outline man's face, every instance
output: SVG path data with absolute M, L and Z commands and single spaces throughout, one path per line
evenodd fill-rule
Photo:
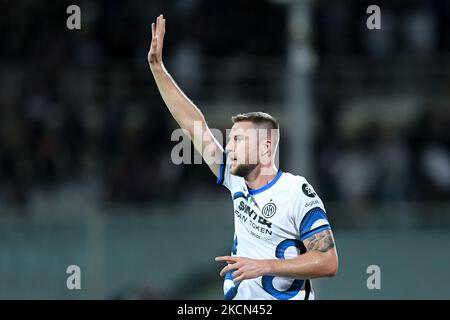
M 226 150 L 228 150 L 228 160 L 231 165 L 231 174 L 238 176 L 245 177 L 259 164 L 258 143 L 258 130 L 251 121 L 242 121 L 234 124 L 229 135 L 229 142 L 227 143 Z

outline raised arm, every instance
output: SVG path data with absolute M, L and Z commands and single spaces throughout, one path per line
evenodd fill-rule
M 152 37 L 150 49 L 148 55 L 148 60 L 150 68 L 160 93 L 167 107 L 179 126 L 187 132 L 193 143 L 196 150 L 202 155 L 204 160 L 216 176 L 219 176 L 220 164 L 222 160 L 223 148 L 214 137 L 209 129 L 202 113 L 182 91 L 177 85 L 164 66 L 162 59 L 162 55 L 165 32 L 165 25 L 166 21 L 161 14 L 157 19 L 156 24 L 152 22 Z

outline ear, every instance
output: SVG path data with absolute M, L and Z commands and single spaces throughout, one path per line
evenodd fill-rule
M 262 155 L 269 155 L 271 154 L 272 142 L 269 140 L 265 140 L 263 144 L 262 153 Z

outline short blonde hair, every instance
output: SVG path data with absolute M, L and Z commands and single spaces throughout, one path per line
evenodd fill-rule
M 257 111 L 257 112 L 240 113 L 232 117 L 233 124 L 234 123 L 245 121 L 249 121 L 255 124 L 261 124 L 266 125 L 268 129 L 279 129 L 279 123 L 277 119 L 269 114 L 264 112 Z

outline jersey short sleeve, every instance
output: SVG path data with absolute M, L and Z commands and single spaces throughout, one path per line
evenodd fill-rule
M 329 221 L 322 201 L 309 183 L 303 178 L 300 182 L 300 189 L 298 193 L 298 197 L 295 197 L 293 206 L 294 220 L 299 232 L 299 239 L 302 241 L 319 232 L 331 229 Z

